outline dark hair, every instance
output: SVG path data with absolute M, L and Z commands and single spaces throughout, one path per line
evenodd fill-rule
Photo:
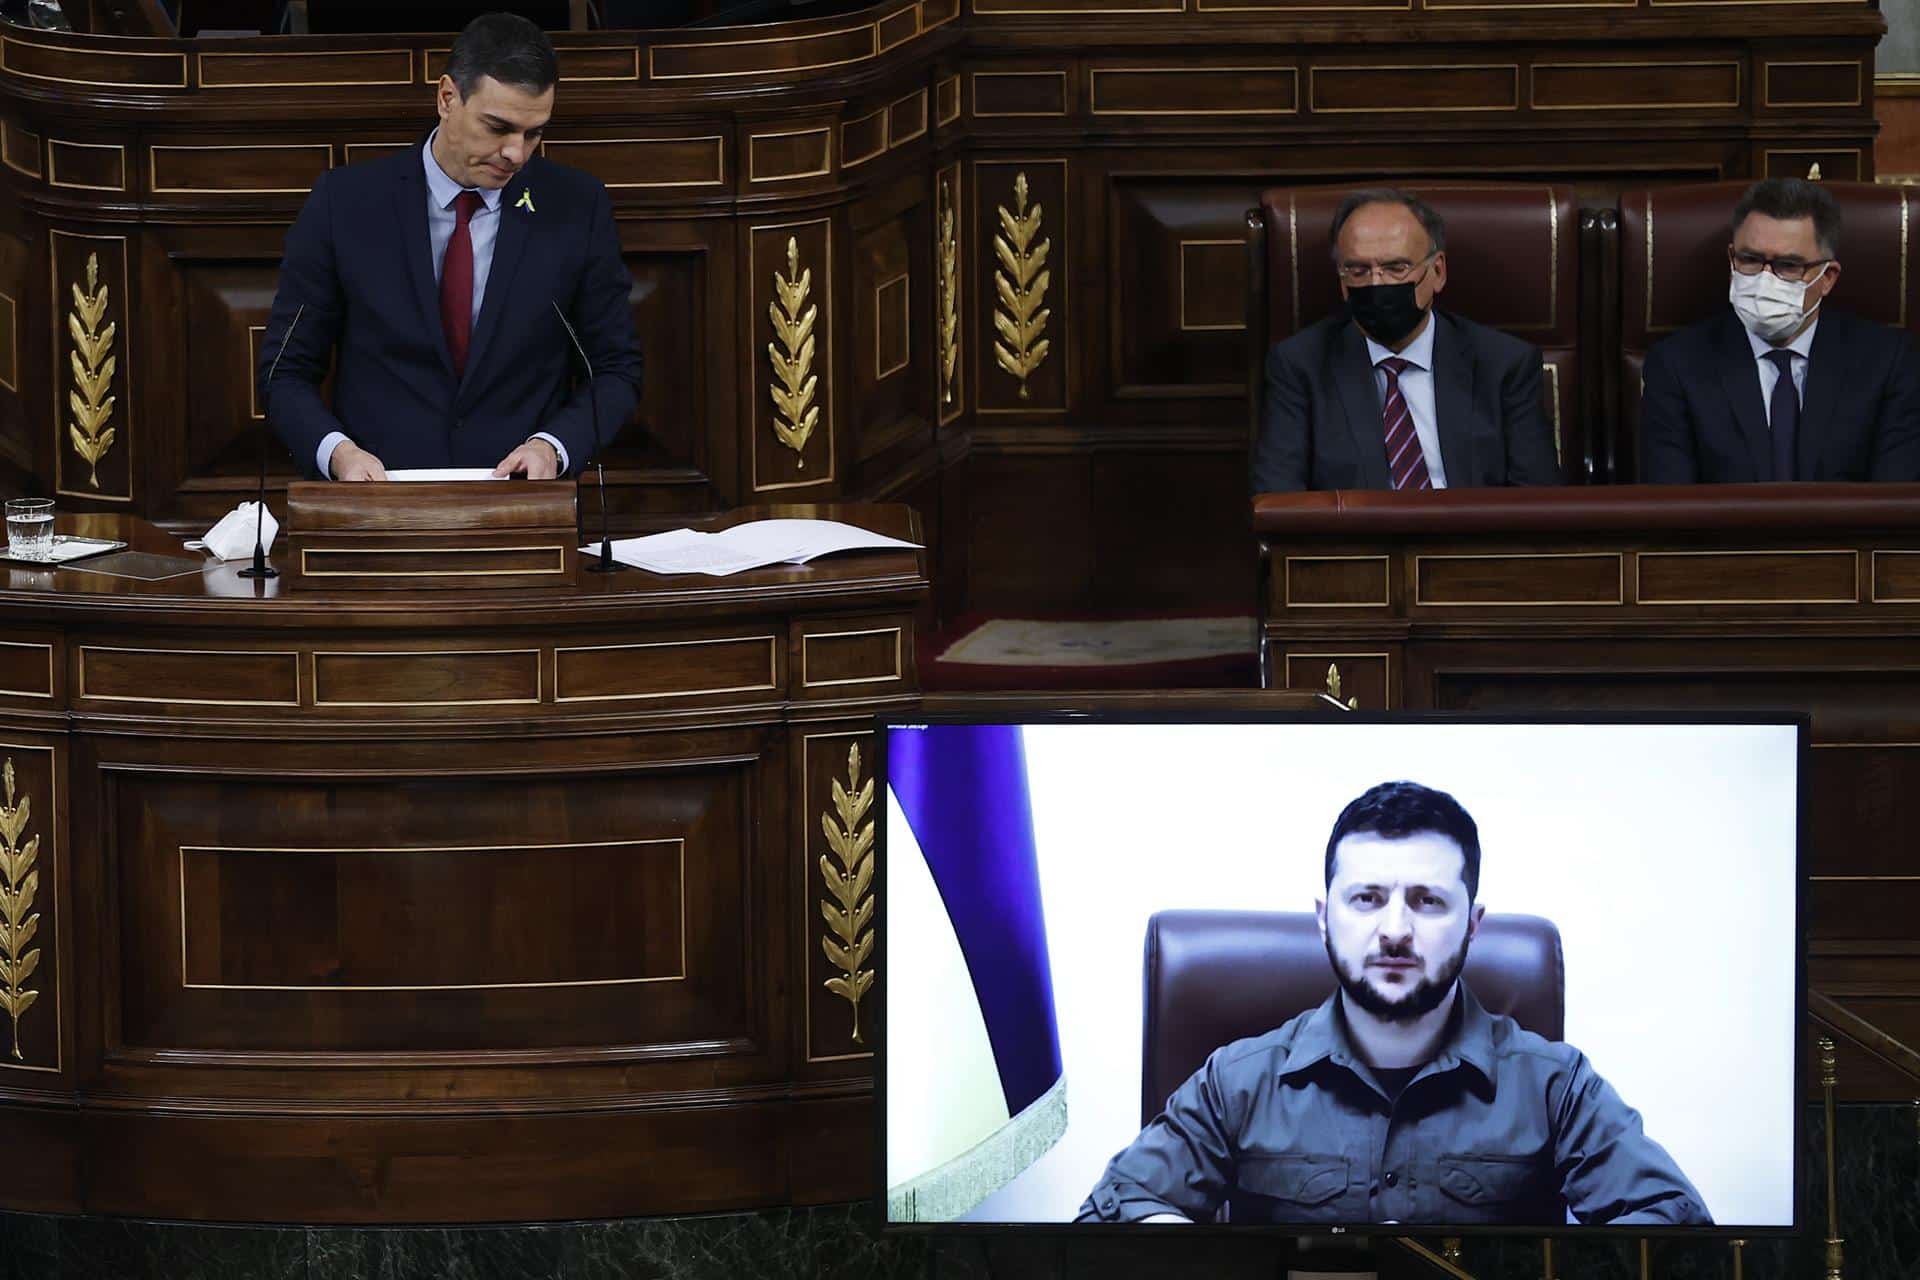
M 1330 888 L 1333 879 L 1337 846 L 1350 833 L 1373 833 L 1388 839 L 1398 839 L 1432 831 L 1452 839 L 1463 853 L 1463 879 L 1470 903 L 1477 898 L 1480 863 L 1480 846 L 1475 821 L 1450 794 L 1408 781 L 1393 781 L 1375 785 L 1345 807 L 1334 824 L 1325 852 L 1325 883 Z
M 1428 234 L 1430 242 L 1430 253 L 1439 253 L 1445 250 L 1445 225 L 1439 214 L 1418 197 L 1399 189 L 1383 187 L 1356 190 L 1348 194 L 1342 201 L 1335 214 L 1330 233 L 1330 249 L 1338 262 L 1338 239 L 1342 228 L 1356 210 L 1370 204 L 1395 204 L 1404 207 L 1416 217 Z
M 537 25 L 519 14 L 496 12 L 474 18 L 454 40 L 445 73 L 453 79 L 463 102 L 472 94 L 482 77 L 490 77 L 500 83 L 540 93 L 557 83 L 558 73 L 557 59 L 548 35 Z
M 1829 191 L 1818 183 L 1799 178 L 1770 178 L 1755 183 L 1747 189 L 1734 209 L 1730 231 L 1736 232 L 1749 215 L 1756 212 L 1777 220 L 1812 219 L 1817 246 L 1820 252 L 1831 257 L 1838 256 L 1841 235 L 1841 213 L 1837 202 Z

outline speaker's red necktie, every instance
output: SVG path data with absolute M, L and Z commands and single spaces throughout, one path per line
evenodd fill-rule
M 474 213 L 482 207 L 483 199 L 476 191 L 466 190 L 457 195 L 453 205 L 456 216 L 456 225 L 445 251 L 440 286 L 440 309 L 444 332 L 456 379 L 463 378 L 470 337 L 474 281 L 474 267 L 469 222 Z
M 1387 458 L 1393 489 L 1430 489 L 1432 485 L 1422 446 L 1419 442 L 1410 410 L 1399 387 L 1399 376 L 1414 366 L 1411 361 L 1391 356 L 1379 363 L 1387 378 L 1383 406 L 1383 420 Z

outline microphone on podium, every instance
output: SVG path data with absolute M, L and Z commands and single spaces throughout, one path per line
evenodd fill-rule
M 595 450 L 595 463 L 598 482 L 601 523 L 600 555 L 597 562 L 586 566 L 589 572 L 612 573 L 625 567 L 612 559 L 605 491 L 604 470 L 600 455 L 604 446 L 601 440 L 597 409 L 597 395 L 592 364 L 575 331 L 555 299 L 551 304 L 586 372 Z
M 267 563 L 262 534 L 265 504 L 264 488 L 268 457 L 266 426 L 263 426 L 259 452 L 259 465 L 256 501 L 256 541 L 251 565 L 237 572 L 238 577 L 252 579 L 268 579 L 278 576 L 278 571 Z M 298 308 L 288 327 L 265 382 L 262 393 L 263 416 L 268 420 L 266 425 L 270 426 L 271 414 L 270 401 L 272 384 L 279 363 L 304 312 L 304 302 Z

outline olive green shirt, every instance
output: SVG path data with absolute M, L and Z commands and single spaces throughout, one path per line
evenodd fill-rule
M 1640 1119 L 1574 1047 L 1525 1031 L 1510 1017 L 1490 1015 L 1462 981 L 1448 1037 L 1395 1098 L 1384 1088 L 1350 1043 L 1340 994 L 1269 1033 L 1219 1048 L 1169 1099 L 1164 1110 L 1112 1161 L 1079 1212 L 1079 1221 L 1131 1222 L 1169 1211 L 1196 1221 L 1214 1221 L 1224 1203 L 1232 1223 L 1380 1223 L 1564 1225 L 1570 1215 L 1582 1224 L 1712 1224 L 1703 1200 L 1666 1151 L 1644 1133 Z

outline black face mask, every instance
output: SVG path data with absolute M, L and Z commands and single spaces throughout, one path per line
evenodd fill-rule
M 1426 314 L 1416 300 L 1417 280 L 1398 283 L 1349 287 L 1347 299 L 1350 315 L 1366 334 L 1382 345 L 1395 346 L 1415 331 Z

